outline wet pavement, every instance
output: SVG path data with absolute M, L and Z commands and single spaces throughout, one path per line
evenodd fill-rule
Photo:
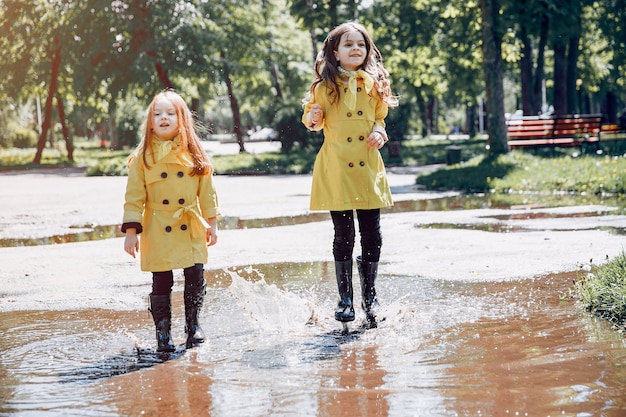
M 484 200 L 416 189 L 413 170 L 391 169 L 390 177 L 396 208 L 384 212 L 381 220 L 384 239 L 378 286 L 381 303 L 379 328 L 365 331 L 358 326 L 364 317 L 359 308 L 351 334 L 343 336 L 332 316 L 336 295 L 330 252 L 333 228 L 326 213 L 308 213 L 309 176 L 234 177 L 216 176 L 222 216 L 219 244 L 211 249 L 206 275 L 209 286 L 201 321 L 210 341 L 198 348 L 165 356 L 152 353 L 154 332 L 147 306 L 150 278 L 122 249 L 123 238 L 87 235 L 112 228 L 121 220 L 125 178 L 109 177 L 86 178 L 79 169 L 0 174 L 0 240 L 23 245 L 0 248 L 0 379 L 0 416 L 268 416 L 480 416 L 623 416 L 626 405 L 622 392 L 626 382 L 626 343 L 608 324 L 589 315 L 569 296 L 574 278 L 590 263 L 599 264 L 623 251 L 626 216 L 611 205 L 492 207 Z M 174 342 L 183 343 L 182 278 L 178 270 L 174 292 Z M 66 236 L 65 243 L 39 244 L 52 236 Z

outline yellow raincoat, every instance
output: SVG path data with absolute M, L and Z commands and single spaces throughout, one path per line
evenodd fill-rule
M 199 176 L 191 176 L 191 160 L 175 139 L 171 151 L 154 164 L 152 155 L 148 154 L 149 170 L 145 165 L 141 155 L 137 155 L 130 163 L 125 199 L 123 223 L 140 223 L 142 231 L 140 238 L 140 249 L 141 267 L 142 271 L 157 272 L 186 268 L 198 263 L 207 264 L 208 254 L 206 243 L 206 219 L 218 216 L 218 200 L 211 175 Z
M 347 85 L 340 85 L 342 96 L 331 105 L 328 95 L 326 84 L 322 82 L 316 86 L 313 97 L 305 105 L 302 121 L 309 129 L 309 114 L 311 105 L 319 103 L 324 113 L 324 121 L 311 130 L 324 130 L 324 142 L 316 158 L 313 171 L 310 210 L 326 210 L 339 211 L 357 209 L 372 209 L 393 206 L 392 198 L 383 161 L 379 150 L 367 147 L 367 139 L 375 128 L 384 130 L 388 108 L 374 87 L 368 94 L 361 82 L 357 89 L 355 109 L 351 111 L 343 100 L 343 93 L 347 91 Z

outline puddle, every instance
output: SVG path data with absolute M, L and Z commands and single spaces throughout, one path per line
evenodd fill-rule
M 0 239 L 0 247 L 8 247 L 31 246 L 55 244 L 92 241 L 120 237 L 124 236 L 120 229 L 120 224 L 116 225 L 90 225 L 72 226 L 68 228 L 74 231 L 62 234 L 54 234 L 50 236 L 42 237 L 8 238 Z
M 580 201 L 571 199 L 555 201 L 543 196 L 544 203 L 517 196 L 496 200 L 491 197 L 482 195 L 470 195 L 428 199 L 395 201 L 394 206 L 382 210 L 382 214 L 409 212 L 435 212 L 486 209 L 503 209 L 517 211 L 511 214 L 500 214 L 486 217 L 502 222 L 520 220 L 555 219 L 579 218 L 620 214 L 624 209 L 616 208 L 599 212 L 586 212 L 552 213 L 540 210 L 552 207 L 575 205 Z M 111 225 L 96 225 L 86 224 L 69 226 L 67 233 L 56 233 L 49 236 L 4 238 L 0 239 L 0 247 L 34 246 L 88 241 L 122 237 L 119 224 Z M 251 229 L 295 225 L 330 220 L 328 212 L 312 212 L 303 214 L 262 218 L 246 218 L 225 216 L 219 219 L 219 230 Z M 417 226 L 424 228 L 451 228 L 481 230 L 502 233 L 525 231 L 523 227 L 508 225 L 503 223 L 495 224 L 461 224 L 433 223 Z M 610 228 L 606 229 L 618 234 L 624 234 L 624 228 Z
M 423 279 L 413 276 L 385 275 L 383 262 L 377 286 L 382 305 L 378 316 L 385 318 L 376 329 L 364 331 L 358 324 L 365 318 L 359 308 L 350 336 L 342 336 L 332 314 L 336 302 L 333 263 L 324 262 L 259 265 L 207 272 L 208 288 L 201 321 L 209 341 L 200 347 L 165 357 L 149 352 L 154 344 L 154 329 L 148 311 L 23 311 L 0 313 L 0 416 L 247 416 L 287 415 L 310 416 L 593 416 L 623 416 L 626 405 L 622 387 L 626 386 L 626 344 L 623 336 L 611 330 L 609 324 L 586 313 L 573 301 L 564 301 L 576 274 L 570 273 L 525 280 L 490 283 Z M 175 344 L 184 342 L 182 295 L 177 291 L 174 295 L 173 333 Z
M 112 238 L 125 236 L 121 233 L 119 224 L 113 225 L 75 225 L 69 227 L 70 231 L 66 233 L 58 233 L 43 237 L 32 237 L 4 238 L 0 239 L 0 247 L 30 246 L 79 242 Z M 326 212 L 311 212 L 298 215 L 281 216 L 261 218 L 247 218 L 227 216 L 221 217 L 218 224 L 220 230 L 250 229 L 294 225 L 329 220 L 331 216 Z M 393 213 L 413 211 L 437 211 L 458 210 L 476 208 L 483 208 L 488 202 L 484 197 L 476 196 L 458 196 L 434 199 L 401 201 L 396 202 L 393 207 L 384 210 L 385 213 Z
M 464 224 L 456 223 L 455 224 L 447 223 L 433 223 L 431 224 L 422 224 L 415 226 L 424 229 L 448 229 L 471 230 L 476 230 L 488 232 L 503 233 L 521 232 L 528 231 L 523 227 L 499 223 Z

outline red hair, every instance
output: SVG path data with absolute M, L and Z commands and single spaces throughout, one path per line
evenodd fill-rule
M 156 102 L 160 99 L 164 98 L 171 103 L 175 110 L 178 121 L 178 136 L 180 139 L 180 146 L 187 150 L 193 162 L 193 167 L 191 175 L 205 175 L 213 173 L 213 168 L 197 134 L 196 125 L 192 114 L 184 100 L 179 94 L 172 90 L 166 90 L 156 94 L 147 109 L 146 120 L 143 127 L 143 136 L 141 142 L 131 156 L 131 159 L 141 153 L 145 166 L 149 169 L 151 169 L 146 157 L 148 153 L 153 154 L 153 163 L 157 163 L 156 162 L 152 146 L 154 110 Z

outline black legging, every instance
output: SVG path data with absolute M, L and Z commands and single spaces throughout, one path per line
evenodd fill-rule
M 169 271 L 157 272 L 153 272 L 152 295 L 169 295 L 171 292 L 173 284 L 173 271 Z M 183 270 L 185 278 L 185 284 L 197 287 L 202 286 L 204 278 L 203 273 L 203 264 L 196 264 Z
M 362 260 L 369 262 L 379 262 L 382 243 L 382 236 L 380 228 L 380 209 L 372 209 L 370 210 L 356 210 L 359 227 L 359 231 L 361 238 Z M 330 211 L 334 227 L 333 256 L 336 261 L 344 261 L 352 258 L 355 240 L 354 210 L 346 211 Z

